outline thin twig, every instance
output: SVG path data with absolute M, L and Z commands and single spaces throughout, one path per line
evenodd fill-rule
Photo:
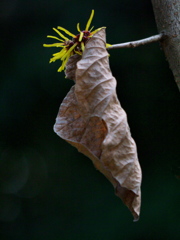
M 112 49 L 121 48 L 133 48 L 143 45 L 158 41 L 162 40 L 162 39 L 164 36 L 165 35 L 161 33 L 156 35 L 155 35 L 147 38 L 135 41 L 122 43 L 118 44 L 115 44 L 107 48 L 108 50 Z

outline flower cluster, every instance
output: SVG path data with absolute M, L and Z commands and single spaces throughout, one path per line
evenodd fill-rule
M 53 54 L 53 56 L 50 60 L 50 63 L 55 61 L 57 60 L 61 60 L 62 64 L 58 70 L 58 72 L 60 72 L 64 70 L 67 62 L 70 56 L 77 54 L 81 55 L 84 50 L 86 42 L 98 31 L 104 27 L 102 27 L 97 29 L 93 31 L 92 32 L 93 27 L 89 30 L 94 14 L 94 10 L 92 10 L 90 17 L 86 25 L 85 30 L 81 31 L 80 29 L 79 22 L 77 25 L 77 29 L 79 33 L 76 35 L 73 34 L 64 28 L 59 26 L 57 28 L 53 28 L 53 29 L 61 38 L 55 36 L 51 36 L 49 35 L 46 37 L 55 39 L 59 41 L 58 43 L 48 44 L 43 44 L 44 47 L 58 47 L 63 48 L 58 52 Z M 73 38 L 71 40 L 69 39 L 63 34 L 59 31 L 62 31 L 68 35 Z M 110 44 L 106 44 L 106 47 L 110 46 Z

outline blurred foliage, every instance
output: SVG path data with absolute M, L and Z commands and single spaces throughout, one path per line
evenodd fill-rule
M 157 33 L 150 0 L 144 0 L 139 1 L 129 0 L 110 1 L 104 0 L 79 1 L 35 0 L 1 0 L 0 7 L 0 20 L 1 24 L 0 51 L 1 56 L 0 63 L 1 72 L 0 89 L 0 180 L 0 240 L 7 240 L 92 240 L 113 240 L 117 239 L 134 240 L 170 240 L 175 240 L 180 238 L 179 204 L 180 200 L 180 182 L 177 176 L 177 170 L 180 166 L 180 149 L 179 145 L 180 131 L 180 95 L 168 65 L 158 43 L 155 43 L 135 49 L 124 49 L 110 50 L 110 63 L 112 71 L 118 82 L 117 89 L 118 95 L 123 107 L 127 112 L 132 134 L 137 144 L 140 162 L 143 170 L 142 203 L 141 217 L 138 223 L 133 223 L 131 214 L 118 198 L 114 196 L 112 187 L 100 173 L 95 170 L 89 159 L 77 152 L 74 148 L 63 141 L 53 132 L 53 127 L 60 103 L 67 93 L 72 85 L 72 81 L 65 79 L 63 73 L 56 73 L 59 63 L 48 64 L 49 59 L 54 50 L 41 47 L 43 43 L 47 43 L 46 35 L 53 33 L 52 27 L 60 25 L 76 34 L 76 25 L 79 21 L 82 27 L 86 23 L 92 9 L 96 9 L 93 23 L 96 27 L 107 26 L 107 43 L 117 43 L 144 38 Z

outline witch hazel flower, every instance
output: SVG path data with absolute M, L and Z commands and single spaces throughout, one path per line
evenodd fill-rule
M 58 42 L 57 43 L 49 44 L 43 44 L 44 47 L 58 47 L 62 49 L 56 53 L 54 53 L 52 58 L 50 59 L 50 63 L 55 61 L 57 60 L 61 60 L 62 62 L 61 66 L 59 67 L 58 72 L 65 70 L 66 64 L 68 60 L 71 56 L 75 54 L 82 55 L 83 52 L 85 48 L 85 46 L 87 42 L 93 35 L 104 27 L 99 28 L 93 31 L 92 31 L 94 27 L 90 27 L 94 14 L 94 10 L 93 9 L 86 25 L 85 30 L 81 31 L 80 29 L 80 25 L 78 22 L 77 27 L 77 31 L 80 32 L 76 35 L 75 35 L 64 28 L 60 26 L 57 27 L 52 29 L 57 33 L 58 37 L 49 35 L 46 37 L 58 40 Z M 65 36 L 62 32 L 71 37 L 71 39 Z M 106 47 L 112 46 L 110 44 L 106 44 Z

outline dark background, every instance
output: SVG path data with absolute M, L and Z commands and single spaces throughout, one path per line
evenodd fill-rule
M 133 223 L 133 218 L 129 211 L 115 195 L 113 188 L 103 175 L 96 171 L 90 160 L 56 135 L 53 131 L 53 127 L 60 104 L 72 85 L 72 81 L 64 78 L 64 73 L 57 72 L 61 62 L 48 63 L 52 53 L 57 51 L 52 48 L 43 48 L 41 44 L 55 42 L 45 37 L 49 34 L 54 35 L 52 27 L 61 26 L 76 34 L 76 25 L 79 21 L 82 29 L 86 24 L 92 9 L 96 9 L 92 25 L 96 27 L 107 26 L 107 43 L 117 43 L 144 38 L 157 33 L 154 17 L 150 0 L 120 0 L 116 1 L 98 0 L 85 1 L 37 0 L 0 0 L 0 50 L 1 54 L 0 63 L 1 74 L 0 83 L 0 240 L 137 240 L 176 240 L 180 239 L 179 205 L 180 201 L 180 149 L 179 145 L 180 129 L 180 95 L 159 43 L 155 43 L 133 49 L 119 49 L 110 51 L 110 61 L 111 69 L 118 82 L 117 92 L 122 105 L 128 115 L 128 119 L 132 134 L 137 144 L 139 157 L 143 172 L 141 217 L 137 223 Z

